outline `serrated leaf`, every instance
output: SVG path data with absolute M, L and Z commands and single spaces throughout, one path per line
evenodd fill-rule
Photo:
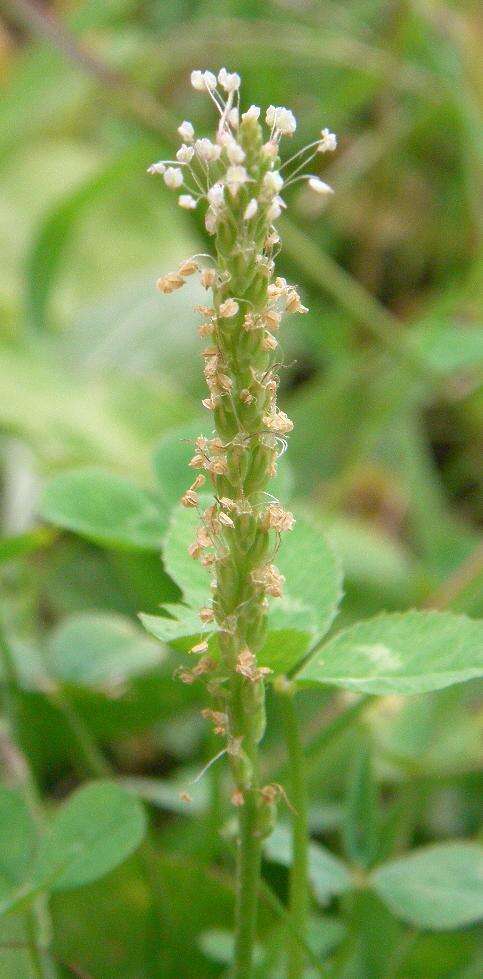
M 165 512 L 158 503 L 145 492 L 124 478 L 95 467 L 86 467 L 61 474 L 53 478 L 44 489 L 40 504 L 40 514 L 48 522 L 61 527 L 102 545 L 117 549 L 160 550 L 163 531 L 166 525 Z
M 163 553 L 164 564 L 168 573 L 178 585 L 182 591 L 186 603 L 192 607 L 197 608 L 209 604 L 211 597 L 209 585 L 210 579 L 207 570 L 201 566 L 199 562 L 192 559 L 188 553 L 188 547 L 194 540 L 200 523 L 197 511 L 179 506 L 172 511 L 167 532 L 164 540 Z
M 314 616 L 317 634 L 320 638 L 326 633 L 335 616 L 342 594 L 342 576 L 338 562 L 319 527 L 303 516 L 298 516 L 292 531 L 284 536 L 276 561 L 277 566 L 286 578 L 285 592 L 288 598 L 300 601 L 306 607 L 310 608 Z
M 99 879 L 120 864 L 138 847 L 144 836 L 146 825 L 144 810 L 136 797 L 111 781 L 97 781 L 82 787 L 74 792 L 55 816 L 49 831 L 40 844 L 37 860 L 32 872 L 33 887 L 57 891 L 78 887 Z
M 448 613 L 412 611 L 407 613 L 384 615 L 359 623 L 343 631 L 330 640 L 304 665 L 297 678 L 301 682 L 330 684 L 356 691 L 374 694 L 416 694 L 444 688 L 450 685 L 483 675 L 483 624 L 465 617 Z
M 284 612 L 281 617 L 290 626 L 291 620 L 296 628 L 269 629 L 265 642 L 258 658 L 261 665 L 270 667 L 275 675 L 288 672 L 305 654 L 309 646 L 313 633 L 308 624 L 310 620 L 310 612 L 299 611 L 295 613 Z M 216 623 L 202 623 L 196 611 L 180 605 L 165 605 L 164 607 L 174 618 L 141 614 L 140 619 L 146 630 L 158 639 L 169 644 L 182 639 L 194 640 L 218 631 Z M 305 632 L 301 622 L 305 624 Z
M 70 616 L 59 625 L 50 636 L 48 648 L 50 673 L 54 677 L 66 682 L 88 686 L 114 682 L 143 674 L 161 663 L 165 655 L 160 645 L 152 641 L 127 617 L 103 612 L 91 613 L 87 612 Z
M 320 904 L 324 905 L 328 903 L 332 897 L 348 892 L 355 886 L 349 870 L 343 862 L 318 843 L 312 842 L 309 845 L 309 875 L 316 897 Z M 264 844 L 264 851 L 268 859 L 287 867 L 291 867 L 292 857 L 292 837 L 289 827 L 279 823 Z
M 483 918 L 483 847 L 475 843 L 465 842 L 451 842 L 426 847 L 415 851 L 407 856 L 383 865 L 372 874 L 371 883 L 375 891 L 395 915 L 410 924 L 420 928 L 440 930 L 463 927 Z
M 377 795 L 369 744 L 359 744 L 356 749 L 354 761 L 350 774 L 343 827 L 343 836 L 347 857 L 352 862 L 366 868 L 372 864 L 377 851 L 378 837 L 378 816 Z
M 297 631 L 321 635 L 327 630 L 334 617 L 341 594 L 341 574 L 336 560 L 321 531 L 304 517 L 298 517 L 293 531 L 285 536 L 279 553 L 276 559 L 278 566 L 287 579 L 284 601 L 272 603 L 270 609 L 270 629 L 280 629 L 295 626 Z M 188 547 L 194 540 L 199 523 L 198 514 L 193 510 L 177 507 L 172 514 L 164 545 L 163 555 L 166 569 L 182 590 L 187 604 L 196 607 L 210 602 L 209 577 L 206 571 L 188 555 Z M 305 560 L 299 560 L 302 553 Z
M 142 623 L 147 631 L 158 639 L 169 644 L 180 639 L 211 633 L 216 630 L 216 623 L 202 623 L 198 613 L 194 610 L 181 605 L 164 605 L 163 608 L 167 610 L 172 617 L 143 614 L 139 616 Z

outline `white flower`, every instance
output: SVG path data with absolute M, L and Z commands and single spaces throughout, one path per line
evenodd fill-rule
M 194 137 L 194 128 L 190 121 L 184 120 L 177 130 L 183 140 L 187 142 L 191 142 Z
M 183 182 L 183 174 L 181 168 L 168 167 L 164 174 L 164 179 L 165 183 L 169 188 L 173 189 L 177 188 L 181 186 Z
M 234 141 L 234 138 L 230 131 L 224 130 L 219 130 L 216 136 L 216 140 L 219 145 L 223 147 L 226 147 Z
M 276 107 L 271 104 L 266 111 L 266 121 L 268 125 L 272 127 L 282 135 L 291 135 L 295 132 L 297 123 L 294 114 L 287 108 L 280 106 Z
M 191 83 L 193 88 L 198 91 L 202 91 L 216 88 L 216 77 L 212 72 L 208 71 L 195 70 L 191 72 Z
M 277 156 L 278 152 L 278 147 L 276 143 L 272 141 L 269 141 L 262 146 L 262 153 L 265 158 L 269 159 L 273 159 Z
M 230 124 L 233 128 L 238 128 L 239 122 L 239 111 L 237 107 L 233 107 L 228 114 L 228 120 Z
M 191 84 L 194 89 L 202 92 L 205 88 L 203 73 L 201 70 L 193 70 L 191 73 Z
M 224 188 L 222 183 L 217 182 L 209 189 L 207 193 L 207 197 L 209 202 L 212 207 L 216 208 L 222 206 L 224 202 Z
M 263 178 L 263 183 L 264 189 L 268 191 L 271 194 L 277 194 L 282 189 L 284 181 L 282 177 L 278 171 L 268 171 Z
M 193 210 L 197 207 L 197 202 L 193 196 L 189 194 L 185 194 L 178 197 L 178 202 L 179 206 L 185 209 L 189 210 Z
M 196 139 L 195 146 L 196 152 L 198 156 L 203 162 L 208 163 L 213 162 L 219 159 L 221 152 L 221 147 L 213 143 L 207 138 Z
M 233 165 L 228 168 L 226 174 L 226 183 L 232 195 L 235 196 L 242 185 L 248 181 L 248 175 L 245 167 L 238 165 Z
M 213 208 L 209 207 L 206 212 L 205 219 L 205 226 L 208 233 L 212 235 L 216 233 L 217 225 L 217 212 Z
M 309 187 L 315 192 L 320 195 L 328 195 L 334 192 L 332 188 L 328 184 L 316 177 L 311 177 L 308 181 Z
M 267 212 L 267 216 L 270 221 L 274 221 L 278 219 L 282 212 L 280 206 L 274 202 L 270 206 Z
M 185 163 L 189 163 L 192 159 L 195 151 L 193 146 L 189 146 L 183 143 L 176 153 L 176 157 L 179 162 Z
M 255 216 L 258 210 L 258 203 L 256 199 L 252 198 L 246 208 L 244 214 L 244 220 L 248 221 Z
M 152 174 L 164 174 L 166 167 L 162 161 L 158 161 L 157 163 L 154 163 L 147 168 L 147 173 Z
M 270 221 L 276 220 L 281 216 L 282 210 L 286 208 L 286 204 L 280 196 L 275 196 L 270 206 L 267 211 L 267 216 Z
M 218 77 L 218 81 L 224 90 L 228 93 L 236 91 L 240 86 L 241 81 L 240 76 L 236 73 L 229 73 L 226 68 L 223 67 L 219 72 Z
M 318 145 L 317 150 L 319 152 L 333 152 L 337 147 L 337 138 L 335 134 L 330 132 L 328 128 L 324 128 L 321 132 L 321 139 Z
M 231 140 L 231 141 L 227 143 L 226 148 L 227 154 L 229 159 L 232 164 L 239 164 L 243 162 L 245 158 L 246 154 L 242 148 L 235 140 Z
M 251 105 L 247 111 L 242 114 L 242 121 L 258 121 L 260 114 L 260 107 L 255 105 Z

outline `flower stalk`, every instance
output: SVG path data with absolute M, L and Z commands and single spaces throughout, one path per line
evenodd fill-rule
M 256 924 L 262 841 L 273 829 L 280 786 L 261 784 L 258 746 L 265 731 L 265 685 L 271 670 L 262 663 L 269 599 L 282 597 L 284 579 L 274 563 L 282 533 L 291 530 L 295 519 L 267 490 L 294 424 L 277 405 L 279 374 L 283 361 L 277 337 L 283 313 L 307 313 L 296 288 L 276 274 L 275 261 L 281 243 L 275 225 L 286 205 L 280 193 L 290 182 L 290 173 L 281 174 L 280 140 L 294 134 L 297 122 L 290 109 L 269 106 L 265 119 L 268 129 L 263 129 L 257 105 L 239 113 L 240 76 L 222 69 L 217 78 L 209 71 L 193 71 L 191 78 L 193 87 L 208 94 L 220 114 L 215 139 L 196 138 L 193 125 L 185 120 L 178 129 L 183 141 L 174 161 L 159 161 L 148 169 L 162 175 L 168 188 L 182 191 L 177 202 L 187 211 L 205 205 L 205 224 L 214 246 L 210 264 L 196 256 L 158 280 L 158 288 L 164 295 L 182 287 L 190 275 L 199 274 L 202 285 L 212 298 L 196 307 L 201 316 L 199 335 L 208 343 L 202 353 L 208 393 L 202 404 L 212 416 L 213 437 L 198 437 L 190 466 L 199 473 L 181 499 L 184 506 L 198 509 L 201 524 L 188 553 L 211 573 L 212 603 L 200 610 L 201 622 L 216 621 L 219 657 L 215 658 L 205 638 L 192 647 L 196 665 L 179 673 L 183 682 L 205 681 L 214 706 L 202 712 L 224 739 L 234 784 L 232 799 L 239 816 L 234 977 L 241 979 L 251 976 Z M 335 148 L 335 136 L 324 129 L 315 145 L 321 153 Z M 314 193 L 331 194 L 329 186 L 310 174 L 305 177 Z M 206 508 L 198 492 L 209 479 L 214 499 Z

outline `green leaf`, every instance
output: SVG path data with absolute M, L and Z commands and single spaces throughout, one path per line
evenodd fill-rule
M 268 633 L 263 647 L 259 655 L 259 659 L 262 665 L 270 667 L 276 673 L 287 673 L 291 671 L 307 652 L 317 633 L 314 611 L 300 601 L 292 599 L 285 595 L 281 598 L 272 600 L 268 613 Z
M 4 563 L 13 559 L 19 557 L 33 553 L 52 544 L 57 535 L 56 531 L 50 528 L 42 527 L 38 527 L 27 532 L 2 538 L 0 540 L 0 563 Z
M 414 694 L 432 691 L 483 675 L 483 624 L 465 617 L 448 613 L 411 611 L 406 613 L 396 613 L 361 622 L 343 631 L 330 640 L 304 665 L 297 678 L 301 682 L 330 684 L 356 691 L 374 694 Z
M 128 617 L 102 612 L 92 613 L 87 612 L 73 615 L 62 622 L 49 637 L 49 659 L 50 673 L 60 680 L 74 684 L 94 685 L 114 682 L 142 674 L 158 666 L 164 658 L 164 652 L 157 642 L 150 641 Z
M 146 158 L 152 151 L 152 143 L 145 140 L 134 144 L 107 164 L 103 164 L 97 173 L 90 177 L 75 190 L 68 193 L 48 214 L 34 240 L 27 262 L 27 309 L 32 325 L 39 330 L 47 329 L 49 300 L 53 291 L 60 268 L 62 257 L 77 223 L 87 207 L 91 207 L 98 202 L 114 183 L 122 181 L 133 167 L 143 166 Z
M 420 928 L 440 930 L 463 927 L 483 918 L 483 847 L 475 843 L 459 842 L 450 842 L 422 848 L 404 857 L 381 866 L 372 874 L 371 881 L 372 887 L 395 915 L 410 924 Z
M 177 506 L 172 513 L 167 533 L 164 540 L 163 551 L 164 564 L 168 573 L 179 586 L 187 604 L 196 609 L 210 603 L 211 598 L 210 587 L 210 577 L 207 570 L 189 556 L 188 551 L 189 545 L 193 543 L 200 522 L 198 514 L 195 510 Z
M 144 810 L 135 796 L 113 783 L 106 781 L 97 781 L 82 787 L 74 792 L 56 815 L 48 833 L 41 843 L 36 864 L 33 869 L 33 885 L 39 889 L 58 891 L 78 887 L 99 879 L 120 864 L 138 847 L 144 836 L 146 825 Z
M 216 623 L 202 623 L 198 613 L 194 610 L 181 605 L 165 605 L 161 606 L 174 617 L 170 617 L 141 614 L 140 619 L 146 630 L 158 639 L 169 644 L 181 639 L 210 633 L 216 630 Z
M 99 544 L 117 549 L 160 550 L 162 535 L 166 522 L 164 512 L 153 498 L 123 477 L 92 467 L 86 467 L 61 474 L 53 478 L 46 486 L 40 502 L 40 514 L 48 522 L 74 532 Z
M 287 580 L 286 596 L 282 602 L 270 603 L 270 629 L 282 629 L 296 627 L 297 631 L 320 635 L 327 630 L 334 617 L 341 594 L 341 576 L 337 561 L 329 548 L 321 531 L 303 517 L 298 517 L 293 531 L 285 536 L 280 551 L 277 555 L 277 564 Z M 194 540 L 200 520 L 196 511 L 178 506 L 173 512 L 164 544 L 164 560 L 167 571 L 180 587 L 188 605 L 196 607 L 210 602 L 209 575 L 199 564 L 191 559 L 187 553 L 188 547 Z M 305 560 L 299 560 L 302 552 Z
M 480 325 L 456 325 L 454 320 L 444 320 L 436 315 L 413 327 L 410 332 L 410 340 L 420 356 L 433 369 L 445 375 L 458 371 L 469 370 L 477 370 L 483 363 L 483 339 Z
M 261 665 L 270 667 L 273 671 L 274 675 L 289 672 L 304 655 L 307 650 L 314 633 L 310 628 L 311 614 L 309 610 L 280 611 L 281 624 L 287 622 L 288 628 L 269 629 L 265 642 L 258 658 Z M 204 635 L 209 635 L 217 631 L 217 623 L 202 623 L 197 612 L 182 605 L 163 605 L 173 618 L 141 614 L 140 619 L 147 631 L 161 641 L 171 644 L 183 639 L 195 640 Z M 277 623 L 277 609 L 273 616 L 269 616 L 269 622 Z M 292 622 L 295 628 L 289 627 Z
M 0 877 L 12 884 L 18 884 L 23 880 L 33 854 L 36 838 L 35 828 L 32 819 L 25 803 L 18 790 L 10 789 L 0 785 Z
M 316 897 L 320 904 L 326 905 L 333 896 L 337 896 L 349 891 L 355 886 L 349 870 L 343 862 L 318 843 L 310 842 L 309 847 L 309 875 Z M 292 857 L 292 837 L 289 827 L 279 823 L 264 844 L 264 849 L 267 859 L 287 867 L 291 867 Z
M 234 947 L 235 941 L 233 933 L 223 929 L 212 929 L 200 934 L 198 941 L 200 947 L 206 957 L 216 962 L 224 965 L 228 965 L 233 961 Z M 263 963 L 264 952 L 261 944 L 255 943 L 253 951 L 253 960 L 255 968 Z
M 345 815 L 343 826 L 343 833 L 346 853 L 349 860 L 354 863 L 366 868 L 372 864 L 376 855 L 378 840 L 378 818 L 377 795 L 369 745 L 362 744 L 357 747 L 353 766 L 350 774 Z
M 303 516 L 298 516 L 293 531 L 284 536 L 276 561 L 277 565 L 286 578 L 285 590 L 287 597 L 301 602 L 303 607 L 309 607 L 313 613 L 319 638 L 326 633 L 335 617 L 342 594 L 342 579 L 340 567 L 320 528 Z

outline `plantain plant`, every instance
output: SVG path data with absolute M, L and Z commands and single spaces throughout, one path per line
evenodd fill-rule
M 359 717 L 368 716 L 381 695 L 385 711 L 405 696 L 431 693 L 482 675 L 482 628 L 479 622 L 446 610 L 384 613 L 338 630 L 334 624 L 342 594 L 341 568 L 311 513 L 284 506 L 291 490 L 285 456 L 292 422 L 276 400 L 285 357 L 279 337 L 283 316 L 307 313 L 297 287 L 278 274 L 276 262 L 282 244 L 277 228 L 294 182 L 307 181 L 307 192 L 326 204 L 332 189 L 318 176 L 307 172 L 308 163 L 336 149 L 336 136 L 325 127 L 315 141 L 292 155 L 283 152 L 297 126 L 293 112 L 283 107 L 240 106 L 240 76 L 223 68 L 218 74 L 195 70 L 191 85 L 211 100 L 218 116 L 214 134 L 198 137 L 191 122 L 182 122 L 176 159 L 156 162 L 149 170 L 177 192 L 179 207 L 202 217 L 211 249 L 189 257 L 157 281 L 161 294 L 198 291 L 206 300 L 197 307 L 207 393 L 203 400 L 206 424 L 192 423 L 162 438 L 155 455 L 156 491 L 149 492 L 102 468 L 74 468 L 50 479 L 39 509 L 45 522 L 86 540 L 134 589 L 154 593 L 149 612 L 140 616 L 149 637 L 118 611 L 76 612 L 52 629 L 42 667 L 19 655 L 6 630 L 1 643 L 6 716 L 2 745 L 17 786 L 0 789 L 0 919 L 27 914 L 28 941 L 19 945 L 32 956 L 25 975 L 55 976 L 64 965 L 55 950 L 62 935 L 54 913 L 61 894 L 95 883 L 139 850 L 139 871 L 153 900 L 155 964 L 143 973 L 138 965 L 122 975 L 187 975 L 170 949 L 179 936 L 170 933 L 170 865 L 161 863 L 157 839 L 148 838 L 141 798 L 160 802 L 148 779 L 120 779 L 115 763 L 102 752 L 91 729 L 91 696 L 116 703 L 126 684 L 144 725 L 156 724 L 161 710 L 173 729 L 177 706 L 195 703 L 209 729 L 211 775 L 228 765 L 237 862 L 234 943 L 223 948 L 223 935 L 205 936 L 205 949 L 227 962 L 232 977 L 317 975 L 398 976 L 400 949 L 388 949 L 393 926 L 408 925 L 405 943 L 417 929 L 440 930 L 470 926 L 483 912 L 480 847 L 473 839 L 445 842 L 403 853 L 412 831 L 407 822 L 418 800 L 403 800 L 389 819 L 379 797 L 372 754 Z M 32 690 L 63 718 L 81 775 L 95 776 L 96 782 L 79 787 L 51 816 L 37 789 L 35 775 L 19 750 L 27 740 L 21 713 Z M 337 735 L 355 732 L 341 828 L 342 857 L 310 838 L 310 796 L 314 771 Z M 425 726 L 431 698 L 400 710 L 401 737 L 387 747 L 386 764 L 400 758 L 408 732 Z M 328 917 L 322 945 L 314 935 L 312 907 L 339 900 L 348 928 Z M 215 780 L 208 832 L 226 840 L 224 782 Z M 262 858 L 288 870 L 287 904 L 262 869 Z M 258 911 L 262 897 L 282 926 L 273 939 L 265 933 Z M 263 751 L 266 697 L 279 712 L 269 711 L 274 726 L 270 753 Z M 142 686 L 146 674 L 163 685 L 175 659 L 178 686 Z M 322 714 L 334 687 L 343 691 L 335 717 Z M 285 763 L 273 749 L 279 732 L 284 738 Z M 315 730 L 305 731 L 305 705 L 309 702 Z M 122 903 L 123 891 L 108 893 L 109 908 Z M 197 802 L 184 790 L 183 801 L 197 817 Z M 179 813 L 180 800 L 166 793 L 162 800 Z M 417 773 L 419 758 L 408 750 L 406 762 Z M 86 548 L 79 566 L 93 556 Z
M 253 104 L 243 111 L 240 101 L 240 75 L 222 68 L 217 77 L 211 71 L 192 71 L 191 85 L 212 100 L 218 116 L 214 138 L 198 137 L 191 122 L 184 120 L 177 130 L 183 141 L 174 161 L 160 160 L 148 172 L 162 175 L 166 186 L 177 191 L 180 208 L 202 211 L 207 232 L 213 241 L 212 253 L 192 256 L 157 281 L 163 295 L 182 288 L 191 275 L 197 275 L 209 296 L 208 303 L 195 306 L 202 319 L 197 332 L 208 343 L 202 352 L 208 395 L 201 403 L 212 417 L 210 434 L 197 436 L 189 465 L 199 473 L 181 497 L 181 507 L 196 513 L 196 532 L 187 549 L 190 560 L 200 563 L 210 577 L 209 592 L 198 611 L 200 628 L 188 655 L 195 664 L 179 667 L 178 676 L 184 684 L 205 683 L 209 704 L 202 712 L 223 742 L 233 781 L 231 801 L 238 812 L 236 918 L 233 975 L 240 979 L 252 973 L 263 842 L 275 828 L 277 804 L 283 801 L 292 815 L 293 849 L 289 902 L 292 930 L 289 936 L 287 975 L 294 979 L 305 973 L 308 911 L 308 821 L 303 749 L 293 699 L 298 683 L 337 683 L 358 693 L 411 692 L 433 689 L 478 674 L 474 655 L 478 626 L 450 616 L 418 613 L 382 618 L 337 635 L 319 654 L 320 628 L 310 617 L 310 600 L 319 585 L 294 566 L 307 560 L 302 525 L 298 547 L 292 550 L 295 575 L 284 575 L 275 562 L 284 549 L 281 535 L 294 534 L 295 517 L 278 498 L 272 484 L 294 423 L 277 404 L 280 373 L 284 365 L 283 348 L 278 339 L 283 315 L 308 313 L 295 286 L 277 273 L 276 260 L 282 243 L 276 225 L 287 205 L 282 195 L 297 181 L 306 181 L 311 192 L 326 198 L 333 193 L 329 185 L 306 169 L 316 155 L 336 150 L 336 136 L 325 127 L 315 141 L 283 160 L 283 148 L 297 128 L 295 115 L 285 107 L 270 105 L 264 114 Z M 265 732 L 266 684 L 272 683 L 281 701 L 289 764 L 287 785 L 263 782 L 258 749 Z M 184 609 L 176 610 L 177 624 L 143 616 L 145 627 L 164 641 L 193 630 L 193 618 L 183 630 Z M 330 554 L 318 554 L 321 578 L 329 578 L 332 602 L 323 627 L 329 627 L 340 592 L 336 566 Z M 296 641 L 287 655 L 283 627 L 308 635 L 310 650 Z M 175 547 L 184 527 L 193 522 L 177 516 Z M 272 640 L 280 632 L 280 649 Z

